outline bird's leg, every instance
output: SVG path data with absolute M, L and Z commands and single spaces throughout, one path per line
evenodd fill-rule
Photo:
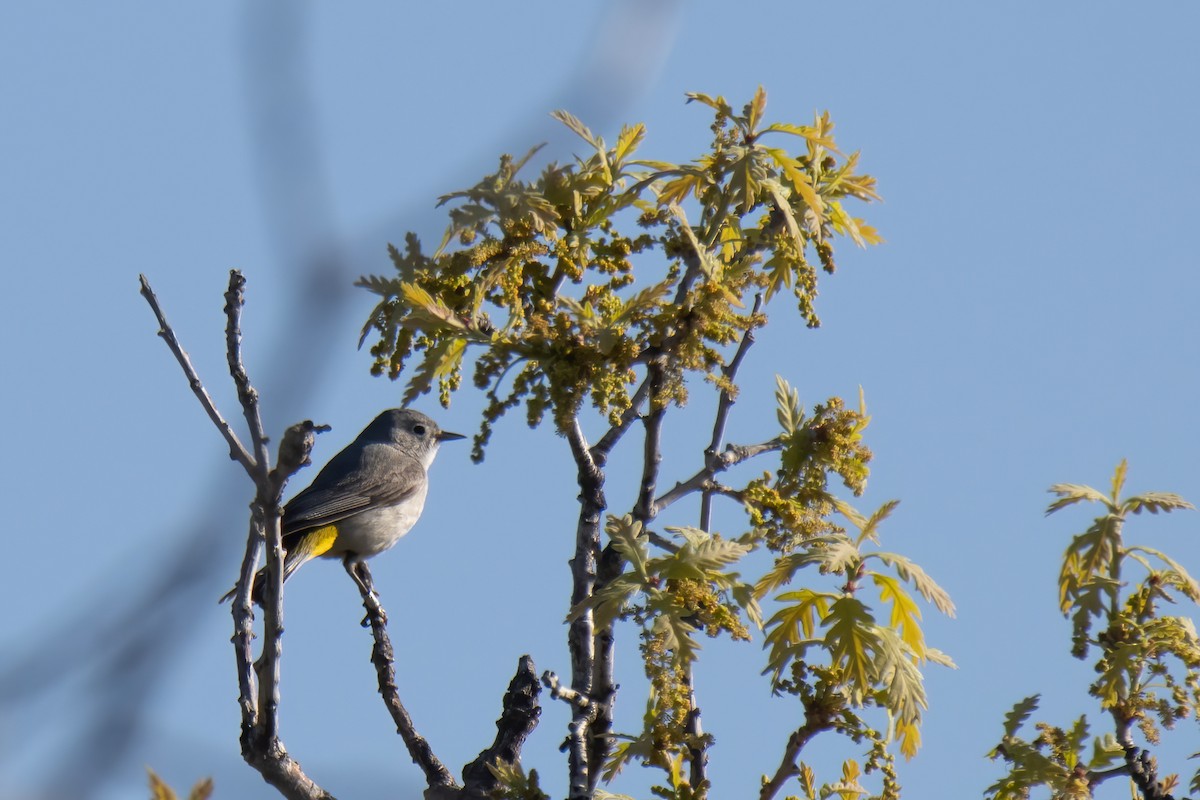
M 381 604 L 378 593 L 374 589 L 372 576 L 366 562 L 353 553 L 347 553 L 343 560 L 344 568 L 358 587 L 368 614 L 363 619 L 361 623 L 362 627 L 370 627 L 373 617 L 377 617 L 381 625 L 386 625 L 387 615 Z

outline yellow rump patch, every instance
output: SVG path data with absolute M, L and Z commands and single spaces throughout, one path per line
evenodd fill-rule
M 297 549 L 310 557 L 318 557 L 329 551 L 333 546 L 337 538 L 338 530 L 336 525 L 328 525 L 306 533 L 301 540 Z

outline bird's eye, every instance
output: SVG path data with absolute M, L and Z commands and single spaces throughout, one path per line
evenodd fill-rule
M 413 432 L 419 436 L 425 435 L 427 429 L 422 425 L 418 424 L 413 427 Z

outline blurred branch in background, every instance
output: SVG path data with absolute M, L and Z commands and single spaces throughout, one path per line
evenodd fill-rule
M 163 554 L 154 574 L 112 574 L 86 587 L 59 587 L 76 595 L 76 613 L 45 620 L 37 639 L 9 646 L 12 662 L 0 675 L 0 702 L 11 709 L 80 703 L 67 727 L 44 727 L 26 739 L 53 736 L 59 762 L 72 767 L 46 776 L 42 795 L 83 799 L 96 796 L 115 772 L 138 760 L 135 749 L 170 666 L 194 628 L 185 622 L 200 605 L 215 601 L 208 593 L 216 571 L 233 572 L 244 529 L 245 489 L 223 460 L 209 466 L 209 481 L 189 477 L 199 488 L 195 505 L 161 527 Z M 385 223 L 348 233 L 336 229 L 335 207 L 316 124 L 319 102 L 308 79 L 311 5 L 272 0 L 244 6 L 242 25 L 247 116 L 259 169 L 256 175 L 277 270 L 289 272 L 279 304 L 286 311 L 268 357 L 264 396 L 273 399 L 264 416 L 272 421 L 299 418 L 335 354 L 348 345 L 331 334 L 348 311 L 354 280 L 399 230 L 429 227 L 434 218 L 427 199 L 396 198 L 403 206 L 378 214 Z M 605 5 L 577 65 L 553 97 L 528 103 L 544 112 L 564 106 L 602 126 L 617 123 L 643 91 L 653 84 L 672 42 L 679 0 L 623 0 Z M 567 149 L 568 140 L 545 135 L 550 118 L 536 112 L 537 130 L 510 130 L 478 145 L 487 158 L 505 148 L 498 141 L 550 139 L 549 157 Z M 232 265 L 211 264 L 210 269 L 224 271 Z M 401 75 L 388 86 L 404 86 Z M 303 354 L 303 369 L 297 368 L 297 354 Z M 201 424 L 191 417 L 179 424 Z

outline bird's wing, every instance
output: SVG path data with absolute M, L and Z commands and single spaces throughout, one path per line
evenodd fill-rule
M 328 463 L 309 486 L 286 503 L 283 515 L 283 534 L 287 536 L 334 523 L 367 509 L 395 505 L 415 493 L 425 478 L 424 468 L 419 461 L 388 443 L 372 443 L 361 447 L 344 449 Z

